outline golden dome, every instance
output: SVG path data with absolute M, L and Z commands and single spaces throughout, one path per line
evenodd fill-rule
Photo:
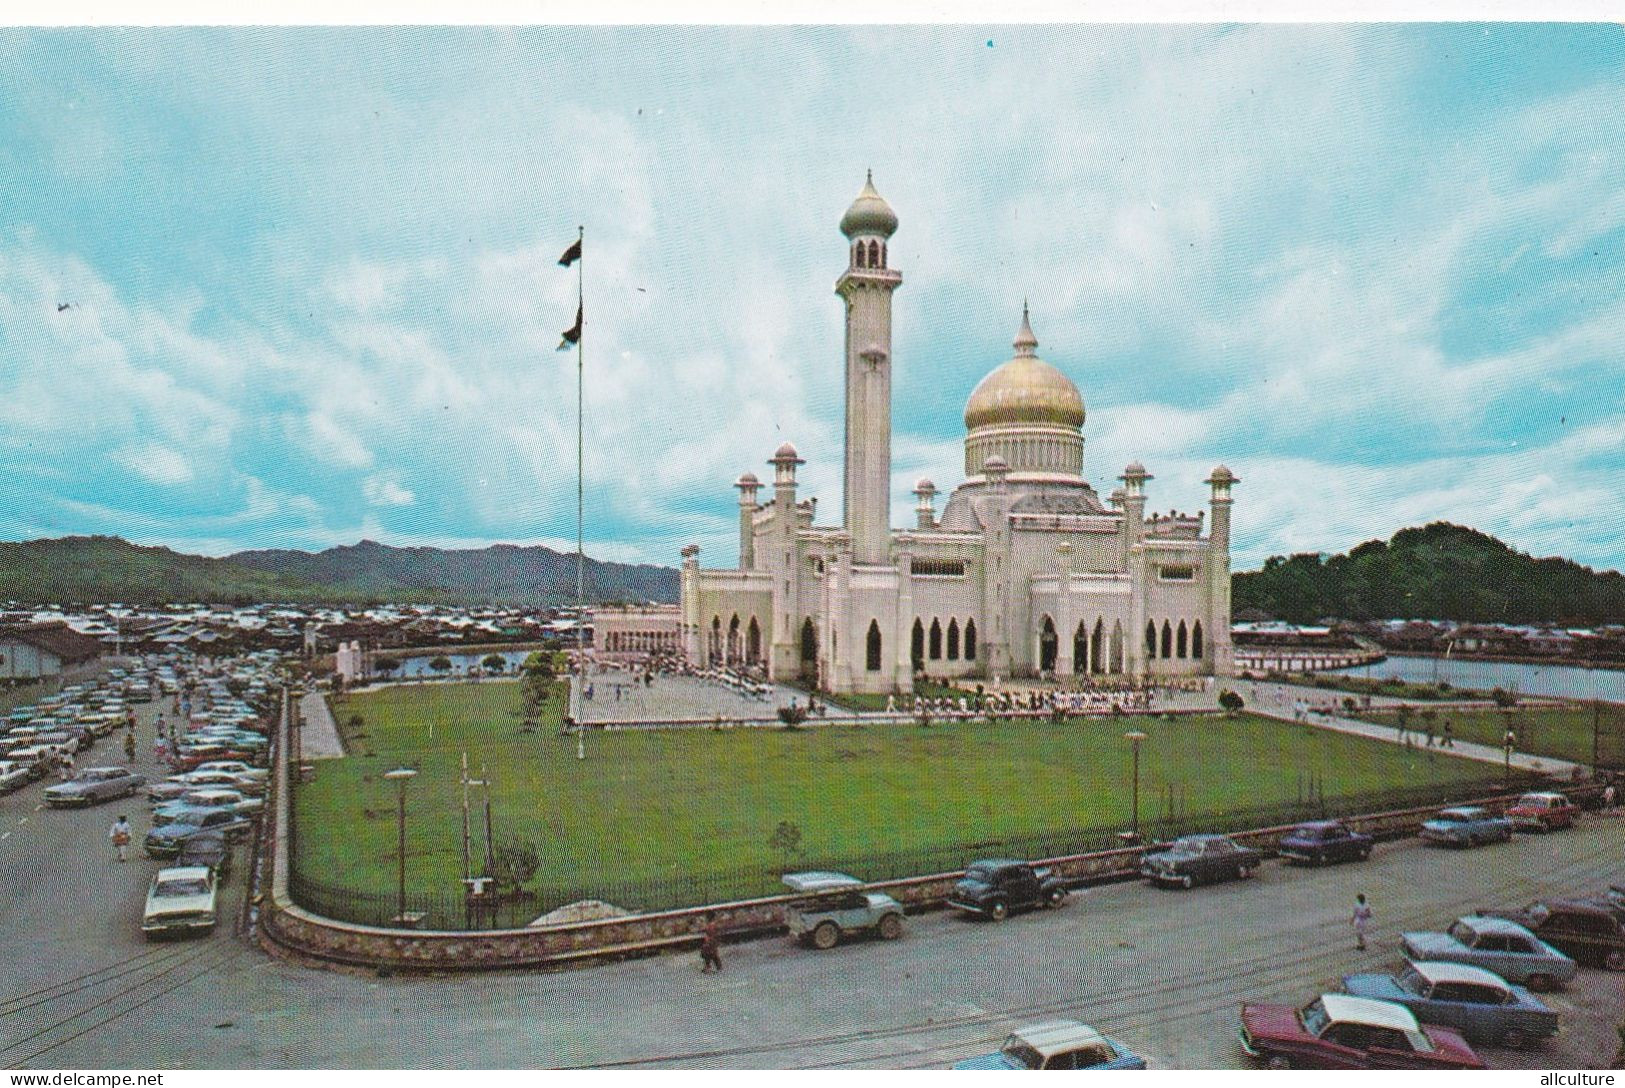
M 1037 344 L 1024 306 L 1022 325 L 1014 342 L 1016 356 L 987 375 L 972 392 L 965 409 L 964 420 L 967 430 L 989 425 L 1031 423 L 1081 428 L 1086 417 L 1083 400 L 1076 386 L 1059 370 L 1034 355 Z

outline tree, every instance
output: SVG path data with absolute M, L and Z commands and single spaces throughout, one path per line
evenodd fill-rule
M 450 671 L 453 666 L 451 660 L 446 655 L 438 655 L 429 661 L 429 668 L 435 672 L 444 674 Z
M 497 674 L 506 671 L 507 666 L 506 659 L 496 653 L 491 653 L 484 658 L 481 663 L 488 673 Z
M 1517 705 L 1518 699 L 1516 694 L 1500 687 L 1494 687 L 1491 692 L 1491 697 L 1497 707 L 1503 710 L 1507 710 Z
M 806 708 L 798 705 L 780 707 L 777 712 L 777 716 L 786 729 L 791 730 L 797 729 L 806 721 L 808 713 Z
M 373 671 L 384 676 L 388 676 L 396 672 L 402 667 L 402 663 L 399 659 L 388 656 L 383 656 L 375 659 L 373 663 Z
M 539 867 L 540 859 L 539 848 L 532 842 L 510 838 L 499 843 L 493 849 L 493 868 L 490 874 L 496 881 L 499 887 L 506 887 L 516 890 L 535 875 Z
M 521 672 L 527 675 L 536 674 L 550 681 L 556 675 L 556 667 L 554 657 L 554 651 L 545 649 L 531 652 L 520 666 Z
M 1234 715 L 1243 709 L 1245 704 L 1241 695 L 1233 690 L 1227 689 L 1220 693 L 1218 702 L 1228 715 Z
M 767 841 L 769 847 L 779 851 L 784 855 L 785 865 L 789 863 L 791 856 L 801 854 L 800 845 L 802 838 L 802 832 L 798 825 L 787 821 L 781 821 Z

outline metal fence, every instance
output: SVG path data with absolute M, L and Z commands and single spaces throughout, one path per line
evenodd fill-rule
M 610 872 L 590 884 L 532 881 L 525 898 L 504 902 L 478 919 L 472 918 L 459 891 L 429 892 L 408 888 L 405 911 L 422 915 L 425 928 L 446 929 L 520 927 L 554 908 L 592 898 L 635 912 L 682 908 L 783 893 L 781 873 L 801 869 L 834 869 L 877 881 L 956 871 L 980 857 L 1047 858 L 1120 848 L 1129 820 L 1120 823 L 1070 828 L 1016 836 L 995 836 L 901 851 L 787 854 L 782 865 L 711 868 L 694 873 L 627 881 Z M 1155 797 L 1142 801 L 1140 828 L 1144 841 L 1162 841 L 1193 832 L 1230 833 L 1309 820 L 1448 804 L 1500 792 L 1535 787 L 1547 779 L 1515 775 L 1509 782 L 1499 774 L 1442 786 L 1410 787 L 1185 815 L 1153 812 Z M 400 906 L 396 891 L 348 887 L 308 879 L 299 873 L 295 848 L 289 886 L 294 902 L 327 918 L 360 924 L 389 926 Z

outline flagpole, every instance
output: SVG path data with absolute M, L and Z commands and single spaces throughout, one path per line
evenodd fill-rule
M 578 361 L 578 408 L 577 415 L 578 491 L 577 616 L 577 655 L 581 670 L 577 685 L 577 714 L 578 742 L 584 734 L 583 707 L 580 692 L 586 682 L 586 663 L 584 653 L 584 428 L 584 366 L 583 355 L 584 317 L 580 320 L 581 330 L 576 342 Z M 584 226 L 578 226 L 578 245 L 581 256 L 577 259 L 578 275 L 578 315 L 584 315 Z

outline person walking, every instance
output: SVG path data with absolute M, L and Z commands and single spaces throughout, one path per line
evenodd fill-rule
M 700 945 L 701 973 L 707 973 L 713 971 L 719 972 L 723 969 L 720 954 L 720 933 L 718 924 L 714 918 L 709 920 L 704 928 Z
M 75 760 L 71 753 L 64 751 L 59 756 L 59 776 L 61 782 L 70 782 L 75 776 Z
M 1365 895 L 1361 893 L 1356 895 L 1356 901 L 1351 918 L 1351 924 L 1355 933 L 1357 950 L 1363 951 L 1367 949 L 1366 939 L 1373 917 L 1373 911 L 1369 904 Z
M 111 827 L 109 833 L 109 837 L 116 851 L 117 857 L 120 862 L 126 862 L 128 858 L 128 848 L 131 841 L 131 828 L 126 816 L 120 815 Z
M 124 750 L 127 763 L 133 765 L 136 757 L 136 741 L 133 731 L 126 733 L 124 740 Z
M 1441 748 L 1448 747 L 1454 749 L 1453 728 L 1452 723 L 1448 719 L 1444 722 L 1443 729 L 1443 737 L 1440 744 Z

